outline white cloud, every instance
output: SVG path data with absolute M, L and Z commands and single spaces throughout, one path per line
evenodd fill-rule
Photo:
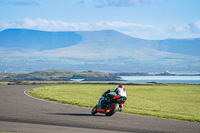
M 190 28 L 192 32 L 196 33 L 200 33 L 200 21 L 196 21 L 194 22 L 193 22 L 189 24 L 189 28 Z
M 162 29 L 164 29 L 165 37 L 166 38 L 200 38 L 200 21 L 196 21 L 188 24 L 182 25 L 167 26 Z
M 27 19 L 13 21 L 5 22 L 0 22 L 0 26 L 1 30 L 11 28 L 23 28 L 40 30 L 53 31 L 75 31 L 94 30 L 105 30 L 109 29 L 120 30 L 126 29 L 126 30 L 131 28 L 132 29 L 150 29 L 154 27 L 151 25 L 144 25 L 132 23 L 128 23 L 117 21 L 110 21 L 93 23 L 79 22 L 80 23 L 68 22 L 52 20 L 41 19 L 39 18 L 33 19 L 25 18 Z
M 152 25 L 148 25 L 132 23 L 128 23 L 119 21 L 106 21 L 93 23 L 79 22 L 68 22 L 52 20 L 48 20 L 39 18 L 31 19 L 27 18 L 21 20 L 0 22 L 0 30 L 2 30 L 12 28 L 20 28 L 31 29 L 47 31 L 84 31 L 105 30 L 115 30 L 134 37 L 146 39 L 156 39 L 177 38 L 189 38 L 200 37 L 200 21 L 198 21 L 191 23 L 187 25 L 177 25 L 165 27 L 160 27 Z
M 72 31 L 77 30 L 75 31 L 84 30 L 88 30 L 89 28 L 89 24 L 87 23 L 79 22 L 81 23 L 76 23 L 60 21 L 52 20 L 41 19 L 39 18 L 33 19 L 25 18 L 27 19 L 13 21 L 7 22 L 0 22 L 0 28 L 1 30 L 11 28 L 18 28 L 33 29 L 37 30 L 52 31 Z
M 147 28 L 151 28 L 154 26 L 150 25 L 144 25 L 132 23 L 128 23 L 117 21 L 109 21 L 105 22 L 100 22 L 96 23 L 96 26 L 108 28 L 108 27 L 113 28 L 111 27 L 115 28 L 119 27 L 120 28 L 131 28 L 129 27 L 136 28 L 141 28 L 146 29 Z

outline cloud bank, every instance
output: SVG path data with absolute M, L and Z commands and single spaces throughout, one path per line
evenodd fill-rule
M 18 28 L 31 29 L 47 31 L 84 31 L 105 30 L 115 30 L 134 37 L 153 40 L 156 39 L 177 38 L 195 38 L 200 37 L 200 21 L 191 22 L 191 23 L 184 25 L 176 25 L 165 27 L 160 27 L 152 25 L 146 25 L 142 24 L 130 23 L 118 21 L 106 21 L 93 23 L 81 22 L 68 22 L 52 20 L 48 20 L 39 18 L 31 19 L 27 18 L 25 19 L 18 20 L 12 21 L 8 21 L 0 22 L 0 29 L 1 31 L 6 29 L 13 28 Z
M 190 27 L 192 32 L 199 33 L 200 31 L 200 21 L 195 21 L 197 22 L 190 23 L 189 26 Z

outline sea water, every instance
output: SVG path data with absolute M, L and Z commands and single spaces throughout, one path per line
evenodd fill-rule
M 199 84 L 200 82 L 200 76 L 119 76 L 124 80 L 126 80 L 126 82 L 152 82 L 167 83 L 192 83 Z

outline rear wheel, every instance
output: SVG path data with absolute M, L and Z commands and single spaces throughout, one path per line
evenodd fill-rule
M 118 110 L 119 104 L 115 103 L 112 103 L 110 107 L 106 107 L 105 112 L 106 117 L 107 116 L 111 116 Z
M 97 113 L 97 105 L 91 110 L 91 114 L 94 115 Z

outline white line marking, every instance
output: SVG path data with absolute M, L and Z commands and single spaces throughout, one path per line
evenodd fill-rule
M 51 101 L 49 101 L 42 99 L 37 98 L 32 96 L 27 93 L 28 90 L 26 90 L 25 89 L 24 94 L 34 99 L 46 102 L 57 104 L 65 105 L 67 104 L 58 103 Z
M 25 90 L 24 93 L 25 95 L 34 99 L 39 100 L 45 102 L 56 104 L 61 105 L 67 106 L 71 106 L 79 108 L 82 108 L 91 109 L 86 107 L 81 107 L 73 105 L 67 104 L 58 103 L 51 101 L 49 101 L 42 99 L 37 98 L 32 96 L 27 93 L 28 90 Z

